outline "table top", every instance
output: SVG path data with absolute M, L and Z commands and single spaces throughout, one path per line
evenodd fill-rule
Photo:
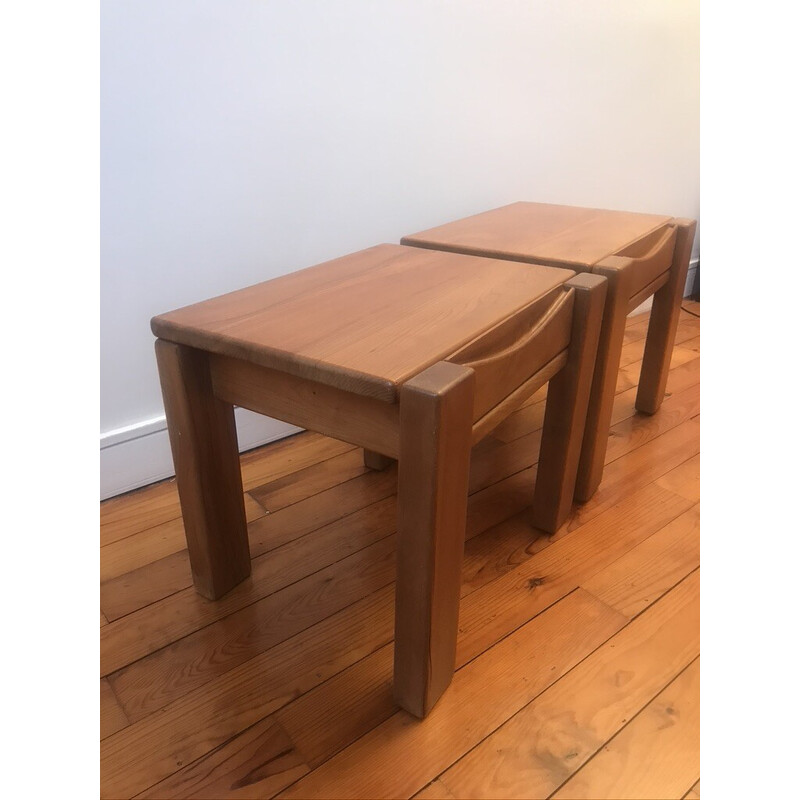
M 540 299 L 572 277 L 573 271 L 481 258 L 398 245 L 384 244 L 155 317 L 151 323 L 153 333 L 162 339 L 241 359 L 393 403 L 399 384 L 445 357 L 516 312 Z
M 527 202 L 519 202 L 403 237 L 402 243 L 418 246 L 447 249 L 456 252 L 566 267 L 587 272 L 593 265 L 670 222 L 672 218 L 667 216 Z

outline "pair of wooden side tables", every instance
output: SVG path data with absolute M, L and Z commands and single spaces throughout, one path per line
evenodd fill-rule
M 207 598 L 217 599 L 250 575 L 250 560 L 233 407 L 237 405 L 364 447 L 366 465 L 379 469 L 398 459 L 397 563 L 394 686 L 398 705 L 424 718 L 451 681 L 454 668 L 471 447 L 541 386 L 549 382 L 532 511 L 534 525 L 552 533 L 565 521 L 574 500 L 587 501 L 600 483 L 627 312 L 654 296 L 636 405 L 641 412 L 655 413 L 663 397 L 696 222 L 651 215 L 529 203 L 518 203 L 403 238 L 401 245 L 382 245 L 153 318 L 152 326 L 195 589 Z

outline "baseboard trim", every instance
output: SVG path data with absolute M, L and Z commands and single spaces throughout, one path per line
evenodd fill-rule
M 174 472 L 165 417 L 160 416 L 103 433 L 100 437 L 100 496 L 103 500 L 173 476 Z M 240 452 L 292 435 L 300 431 L 298 427 L 236 407 L 235 414 Z

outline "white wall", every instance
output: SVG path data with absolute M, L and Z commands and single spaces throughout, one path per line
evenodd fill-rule
M 103 493 L 104 497 L 171 473 L 149 319 L 155 314 L 463 216 L 520 199 L 699 217 L 699 0 L 562 0 L 555 2 L 484 0 L 107 0 L 102 5 L 102 117 L 101 430 Z M 286 426 L 250 418 L 240 438 L 245 447 L 284 433 Z

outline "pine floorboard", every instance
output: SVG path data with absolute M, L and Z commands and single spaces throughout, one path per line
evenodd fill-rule
M 308 432 L 242 454 L 242 473 L 253 565 L 253 576 L 216 604 L 194 593 L 174 480 L 163 482 L 101 503 L 101 795 L 106 798 L 385 797 L 699 797 L 699 317 L 681 313 L 664 404 L 653 417 L 635 413 L 634 400 L 649 315 L 628 319 L 602 485 L 590 502 L 574 508 L 566 524 L 550 537 L 529 524 L 529 515 L 546 393 L 540 390 L 473 450 L 456 672 L 453 684 L 423 723 L 394 707 L 391 694 L 396 468 L 379 473 L 364 469 L 360 449 Z M 683 308 L 699 315 L 699 304 L 684 300 Z

